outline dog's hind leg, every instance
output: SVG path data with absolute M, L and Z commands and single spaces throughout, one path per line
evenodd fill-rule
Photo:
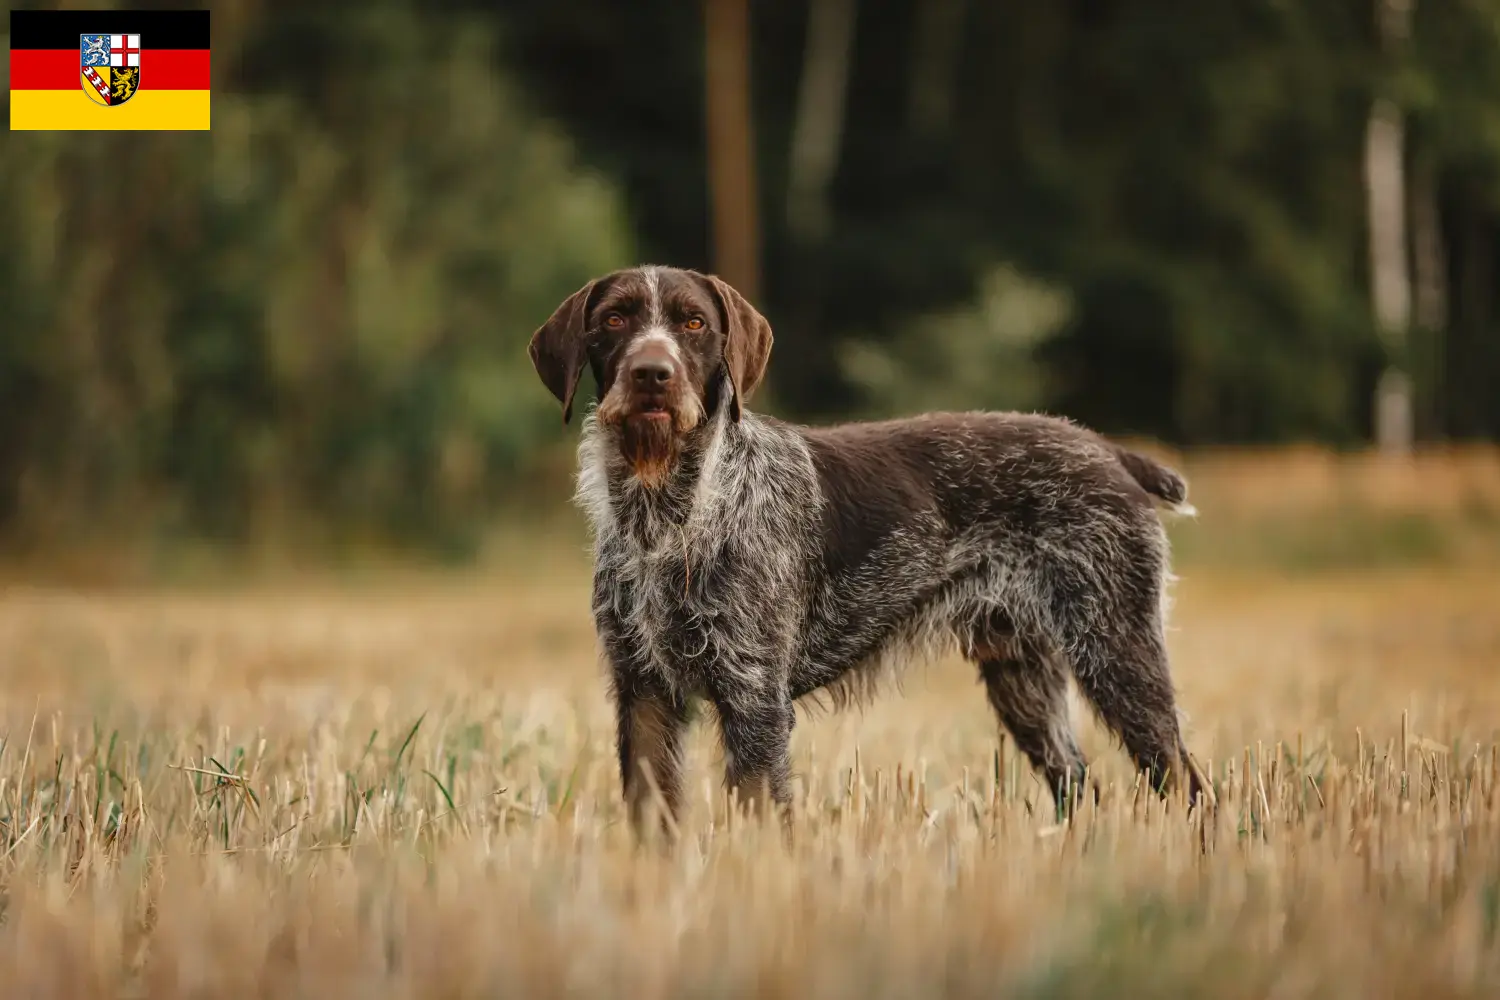
M 1066 668 L 1038 645 L 1015 638 L 1003 623 L 996 622 L 976 639 L 971 656 L 978 667 L 990 703 L 999 720 L 1050 788 L 1060 817 L 1081 803 L 1085 790 L 1087 761 L 1078 745 L 1069 712 Z
M 1190 802 L 1202 795 L 1211 803 L 1213 793 L 1204 785 L 1182 739 L 1163 629 L 1159 589 L 1148 579 L 1145 584 L 1105 597 L 1089 594 L 1085 588 L 1071 588 L 1055 602 L 1054 615 L 1080 690 L 1096 710 L 1102 722 L 1117 735 L 1138 769 L 1147 772 L 1153 788 L 1165 796 L 1185 777 Z M 1108 620 L 1082 613 L 1081 608 L 1109 608 Z

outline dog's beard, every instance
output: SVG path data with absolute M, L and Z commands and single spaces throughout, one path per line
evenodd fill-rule
M 611 390 L 601 402 L 597 414 L 600 425 L 613 430 L 622 456 L 636 478 L 644 485 L 655 489 L 662 486 L 674 471 L 680 458 L 684 440 L 703 420 L 702 402 L 690 394 L 684 394 L 667 409 L 666 415 L 650 416 L 634 412 L 628 394 L 621 388 Z
M 669 417 L 630 416 L 620 422 L 620 443 L 623 456 L 630 465 L 636 477 L 645 485 L 655 488 L 663 484 L 676 466 L 680 450 L 680 437 L 676 419 Z

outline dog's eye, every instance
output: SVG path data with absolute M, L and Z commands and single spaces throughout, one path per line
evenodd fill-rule
M 695 316 L 688 319 L 685 324 L 685 330 L 696 332 L 704 328 L 704 319 Z
M 608 329 L 617 330 L 621 328 L 626 324 L 623 317 L 618 314 L 613 312 L 608 314 L 604 318 L 604 324 Z

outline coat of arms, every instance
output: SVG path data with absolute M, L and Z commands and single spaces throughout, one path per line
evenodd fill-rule
M 83 34 L 80 45 L 82 90 L 92 99 L 103 106 L 115 106 L 125 103 L 136 93 L 140 82 L 141 64 L 140 34 Z

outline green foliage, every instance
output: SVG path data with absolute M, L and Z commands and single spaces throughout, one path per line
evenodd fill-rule
M 0 381 L 12 419 L 0 457 L 12 512 L 45 524 L 58 498 L 153 513 L 163 525 L 241 538 L 268 520 L 317 512 L 350 533 L 415 534 L 471 528 L 561 425 L 556 404 L 536 386 L 523 345 L 562 296 L 631 255 L 620 202 L 608 181 L 576 166 L 565 136 L 532 115 L 495 64 L 491 33 L 481 21 L 425 18 L 406 5 L 380 4 L 350 14 L 259 15 L 249 33 L 216 47 L 216 67 L 244 58 L 244 78 L 266 63 L 271 87 L 216 85 L 210 134 L 16 134 L 0 151 L 0 284 L 9 314 L 0 334 Z M 285 47 L 300 37 L 327 41 L 326 61 L 314 70 Z
M 1417 4 L 1411 46 L 1384 56 L 1377 42 L 1374 0 L 1286 3 L 1234 0 L 1133 17 L 1127 4 L 909 1 L 860 7 L 826 241 L 802 247 L 785 226 L 788 145 L 801 84 L 808 3 L 753 5 L 757 159 L 765 225 L 766 309 L 779 333 L 768 386 L 787 414 L 834 419 L 852 410 L 900 412 L 931 398 L 946 408 L 993 400 L 1035 400 L 1109 431 L 1148 434 L 1185 444 L 1368 439 L 1373 379 L 1384 361 L 1369 309 L 1363 155 L 1372 97 L 1391 93 L 1408 112 L 1411 162 L 1431 171 L 1439 198 L 1450 328 L 1416 345 L 1433 357 L 1414 362 L 1424 434 L 1500 435 L 1500 408 L 1486 382 L 1500 369 L 1500 320 L 1491 290 L 1500 284 L 1500 139 L 1500 0 Z M 642 212 L 642 236 L 655 258 L 707 265 L 703 220 L 672 205 L 704 165 L 698 117 L 661 114 L 662 95 L 701 89 L 701 60 L 654 56 L 687 41 L 674 5 L 574 0 L 516 11 L 512 50 L 535 91 L 563 114 L 592 154 L 617 164 Z M 1071 303 L 1065 323 L 1021 353 L 976 330 L 970 315 L 996 260 L 1056 289 Z M 910 110 L 927 12 L 957 5 L 959 43 L 925 83 L 947 94 L 950 117 L 924 126 Z M 650 79 L 635 83 L 631 67 L 641 53 L 652 53 Z
M 314 524 L 325 538 L 406 537 L 464 553 L 498 504 L 525 494 L 528 477 L 565 432 L 522 347 L 559 300 L 598 272 L 639 259 L 710 269 L 701 22 L 665 0 L 495 5 L 445 0 L 438 16 L 410 0 L 296 6 L 253 0 L 215 13 L 213 127 L 210 133 L 12 133 L 0 150 L 0 535 L 47 538 L 88 528 L 238 539 Z M 752 100 L 765 286 L 759 302 L 778 339 L 761 405 L 814 420 L 979 406 L 1063 412 L 1108 432 L 1152 435 L 1182 444 L 1316 440 L 1346 444 L 1368 438 L 1373 379 L 1386 360 L 1368 308 L 1364 144 L 1372 97 L 1388 94 L 1406 111 L 1413 192 L 1432 192 L 1444 314 L 1400 353 L 1417 380 L 1419 428 L 1430 436 L 1500 436 L 1500 46 L 1500 0 L 1416 4 L 1411 44 L 1394 54 L 1377 45 L 1373 0 L 1185 5 L 1170 17 L 1134 16 L 1122 5 L 962 1 L 957 46 L 922 81 L 952 113 L 922 122 L 911 101 L 930 3 L 860 4 L 825 240 L 800 243 L 785 225 L 788 146 L 800 91 L 808 4 L 753 4 Z
M 1066 294 L 1005 264 L 987 274 L 973 303 L 920 318 L 886 341 L 869 338 L 847 343 L 841 361 L 850 378 L 862 389 L 874 415 L 887 416 L 931 410 L 1004 409 L 1036 409 L 1044 403 L 1042 376 L 1032 354 L 1036 346 L 1055 333 L 1069 317 L 1070 303 Z

